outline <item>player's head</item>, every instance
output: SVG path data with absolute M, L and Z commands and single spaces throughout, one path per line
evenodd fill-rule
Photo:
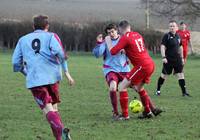
M 37 15 L 33 17 L 33 26 L 34 30 L 39 30 L 37 29 L 42 30 L 48 30 L 49 26 L 49 23 L 48 16 L 44 15 Z
M 169 31 L 174 34 L 175 34 L 178 29 L 177 22 L 175 20 L 171 20 L 169 23 Z
M 131 26 L 128 21 L 124 20 L 123 20 L 119 23 L 118 27 L 119 25 L 119 31 L 121 34 L 125 34 L 126 32 L 130 32 L 131 30 Z
M 180 28 L 181 30 L 185 30 L 187 27 L 187 26 L 183 21 L 181 22 L 180 23 Z
M 105 33 L 111 37 L 113 39 L 114 39 L 118 38 L 118 34 L 117 25 L 116 25 L 112 23 L 110 24 L 108 24 L 105 29 Z

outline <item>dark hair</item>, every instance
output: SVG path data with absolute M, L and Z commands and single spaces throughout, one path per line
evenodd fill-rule
M 45 28 L 49 23 L 48 16 L 44 15 L 37 15 L 33 17 L 33 25 L 36 31 L 38 29 L 44 30 Z
M 177 24 L 176 20 L 170 20 L 169 23 L 173 23 L 173 22 Z
M 185 23 L 183 20 L 181 23 L 180 21 L 180 25 L 186 24 Z
M 129 26 L 130 26 L 129 22 L 127 20 L 123 20 L 121 21 L 120 22 L 118 26 L 119 26 L 119 27 L 124 29 L 128 27 Z
M 107 34 L 107 30 L 109 30 L 113 29 L 117 30 L 117 25 L 113 23 L 111 23 L 107 25 L 104 31 L 105 31 L 106 35 Z

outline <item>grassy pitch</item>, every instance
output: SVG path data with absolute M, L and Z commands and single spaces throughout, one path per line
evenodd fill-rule
M 73 87 L 69 87 L 65 79 L 61 82 L 60 87 L 62 103 L 60 105 L 60 111 L 64 124 L 71 129 L 71 132 L 73 140 L 131 140 L 135 139 L 140 140 L 195 140 L 200 139 L 200 108 L 200 91 L 199 87 L 200 83 L 200 64 L 199 59 L 189 59 L 185 67 L 185 74 L 187 87 L 193 98 L 182 97 L 178 82 L 174 76 L 170 76 L 163 86 L 160 97 L 154 96 L 157 79 L 160 74 L 162 65 L 160 58 L 154 58 L 157 67 L 150 84 L 146 86 L 150 96 L 157 106 L 166 111 L 162 115 L 152 119 L 146 120 L 137 120 L 137 114 L 130 114 L 131 118 L 129 121 L 122 121 L 114 122 L 111 118 L 111 106 L 109 100 L 108 89 L 101 70 L 102 66 L 102 60 L 86 54 L 82 55 L 72 54 L 69 59 L 69 69 L 77 84 Z M 0 53 L 0 140 L 54 140 L 49 126 L 41 111 L 35 103 L 31 94 L 25 87 L 25 79 L 21 74 L 12 72 L 11 59 L 11 53 Z M 130 90 L 129 91 L 130 100 L 139 96 L 134 91 Z

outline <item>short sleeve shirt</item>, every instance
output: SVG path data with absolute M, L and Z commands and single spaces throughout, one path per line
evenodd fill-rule
M 167 59 L 170 61 L 176 61 L 181 59 L 181 55 L 179 51 L 179 49 L 181 45 L 181 40 L 180 36 L 176 33 L 175 35 L 170 32 L 168 33 L 167 33 L 163 36 L 161 44 L 165 46 L 166 48 L 165 54 Z

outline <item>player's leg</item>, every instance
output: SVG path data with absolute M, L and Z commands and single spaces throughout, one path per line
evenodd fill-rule
M 50 125 L 53 130 L 53 133 L 56 139 L 57 140 L 61 140 L 61 137 L 60 138 L 59 133 L 61 136 L 62 131 L 62 126 L 58 117 L 57 118 L 57 114 L 54 111 L 52 104 L 51 105 L 52 100 L 51 96 L 49 94 L 48 90 L 48 86 L 40 86 L 42 87 L 38 87 L 32 88 L 30 89 L 33 95 L 35 100 L 43 111 L 46 116 L 47 119 Z
M 125 120 L 129 119 L 128 108 L 128 98 L 129 98 L 128 96 L 127 89 L 130 85 L 131 82 L 126 79 L 128 78 L 124 78 L 122 82 L 120 82 L 118 86 L 118 90 L 120 94 L 120 102 L 122 113 L 122 118 L 126 119 Z
M 106 80 L 109 86 L 109 91 L 110 99 L 112 107 L 113 117 L 114 120 L 118 119 L 118 115 L 119 115 L 118 111 L 118 107 L 117 92 L 117 85 L 119 80 L 117 74 L 118 73 L 113 72 L 109 72 L 106 76 Z
M 144 84 L 145 83 L 141 83 L 137 85 L 135 85 L 133 86 L 137 93 L 139 94 L 140 98 L 141 101 L 144 107 L 144 112 L 142 113 L 143 114 L 138 117 L 141 119 L 145 118 L 149 118 L 153 117 L 153 115 L 151 111 L 150 105 L 151 103 L 150 104 L 150 99 L 147 92 L 146 91 L 143 86 Z
M 125 88 L 126 88 L 131 85 L 139 95 L 142 103 L 144 107 L 145 111 L 144 110 L 145 117 L 150 118 L 152 115 L 149 103 L 149 98 L 146 91 L 144 89 L 143 85 L 144 85 L 143 81 L 146 75 L 145 71 L 144 71 L 142 66 L 135 66 L 127 76 L 128 77 L 124 79 L 121 85 L 123 86 L 119 86 L 120 91 L 121 90 Z M 152 72 L 154 68 L 153 67 L 152 65 Z
M 60 118 L 56 112 L 56 110 L 55 112 L 51 103 L 48 103 L 43 110 L 43 111 L 45 114 L 48 121 L 50 125 L 55 138 L 57 139 L 55 140 L 61 140 L 62 136 L 62 131 L 64 127 L 60 119 Z
M 145 118 L 151 118 L 153 116 L 152 111 L 156 110 L 155 109 L 155 107 L 150 98 L 148 95 L 147 91 L 144 88 L 144 84 L 150 82 L 151 75 L 153 74 L 154 70 L 154 65 L 153 63 L 142 67 L 137 68 L 137 67 L 131 71 L 131 78 L 130 76 L 131 83 L 134 88 L 139 95 L 142 103 L 144 107 L 144 111 L 140 117 L 138 117 L 142 119 Z
M 113 80 L 111 82 L 110 80 L 109 92 L 110 96 L 110 100 L 112 105 L 113 111 L 112 109 L 113 113 L 113 118 L 114 120 L 117 116 L 118 118 L 119 113 L 118 112 L 118 107 L 117 92 L 117 82 Z
M 186 63 L 188 53 L 188 49 L 187 46 L 183 48 L 183 54 L 184 62 Z
M 157 86 L 156 95 L 158 95 L 159 96 L 161 92 L 160 93 L 161 88 L 164 83 L 164 82 L 167 78 L 169 74 L 170 75 L 172 72 L 173 68 L 170 64 L 166 63 L 168 64 L 163 64 L 162 72 L 160 77 L 159 78 L 157 82 Z
M 59 139 L 58 140 L 63 138 L 63 140 L 70 140 L 71 138 L 69 133 L 69 129 L 64 127 L 64 123 L 63 125 L 62 120 L 60 114 L 58 110 L 58 103 L 60 103 L 59 88 L 59 83 L 56 83 L 48 86 L 48 91 L 50 96 L 52 100 L 52 102 L 51 103 L 54 110 L 54 112 L 58 121 L 57 124 L 58 127 L 60 124 L 61 131 L 61 133 L 59 129 L 59 132 L 57 128 L 56 130 L 55 128 L 52 124 L 51 127 L 55 137 L 57 138 L 55 139 Z
M 60 114 L 58 110 L 58 105 L 59 104 L 55 103 L 52 105 L 55 113 L 57 113 L 58 116 L 62 123 L 62 120 Z
M 183 97 L 184 96 L 189 96 L 190 98 L 190 93 L 189 95 L 186 89 L 186 87 L 185 80 L 183 70 L 183 65 L 179 65 L 175 67 L 174 66 L 174 70 L 178 79 L 178 82 L 182 92 Z
M 58 112 L 58 104 L 56 103 L 52 105 L 54 110 L 54 111 Z
M 152 118 L 154 113 L 155 117 L 156 116 L 163 112 L 161 109 L 157 108 L 156 108 L 149 95 L 148 96 L 148 92 L 144 89 L 144 83 L 140 83 L 142 84 L 135 85 L 134 88 L 139 95 L 142 103 L 144 107 L 144 112 L 138 117 L 141 119 L 148 118 Z

